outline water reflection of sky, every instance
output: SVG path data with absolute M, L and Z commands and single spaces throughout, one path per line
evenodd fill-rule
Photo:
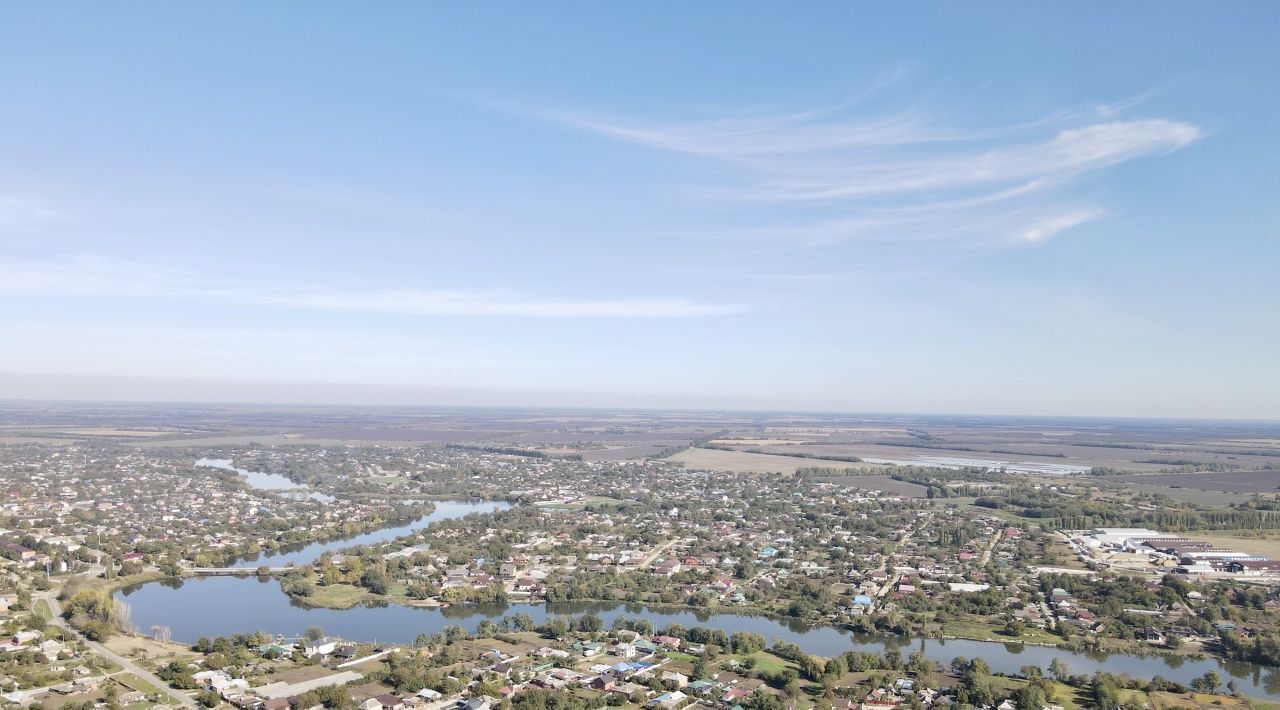
M 120 596 L 131 605 L 134 622 L 145 632 L 155 623 L 169 626 L 175 639 L 193 642 L 196 638 L 257 630 L 297 637 L 310 625 L 321 625 L 327 633 L 355 640 L 412 643 L 419 633 L 438 633 L 451 624 L 473 630 L 481 619 L 497 620 L 504 615 L 527 613 L 539 624 L 551 616 L 592 613 L 601 617 L 608 628 L 617 617 L 647 618 L 658 630 L 670 623 L 720 628 L 727 632 L 752 631 L 772 640 L 791 641 L 813 655 L 832 656 L 852 649 L 880 653 L 897 648 L 905 654 L 917 649 L 933 660 L 946 665 L 955 656 L 982 657 L 995 672 L 1016 673 L 1026 664 L 1047 668 L 1055 658 L 1067 663 L 1073 674 L 1090 674 L 1101 670 L 1146 679 L 1159 675 L 1183 684 L 1211 669 L 1235 679 L 1245 694 L 1280 699 L 1280 677 L 1275 670 L 1253 665 L 1176 657 L 1080 653 L 1045 647 L 960 640 L 913 639 L 904 637 L 859 636 L 836 628 L 764 617 L 649 608 L 644 606 L 604 603 L 580 603 L 541 605 L 461 605 L 447 609 L 413 608 L 396 605 L 362 606 L 347 610 L 309 609 L 292 603 L 273 579 L 219 577 L 170 583 L 153 583 L 124 591 Z

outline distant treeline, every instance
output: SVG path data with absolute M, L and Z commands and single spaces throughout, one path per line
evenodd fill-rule
M 856 456 L 848 455 L 825 455 L 803 452 L 794 452 L 766 451 L 758 448 L 746 449 L 746 452 L 751 453 L 809 459 L 851 463 L 862 463 L 864 460 Z
M 512 447 L 468 445 L 452 443 L 445 445 L 445 449 L 472 451 L 495 454 L 515 456 L 538 459 L 561 459 L 579 461 L 583 460 L 581 454 L 550 455 L 542 451 Z
M 856 468 L 841 468 L 813 466 L 797 468 L 794 473 L 795 477 L 808 478 L 826 478 L 845 477 L 878 476 L 886 475 L 886 469 Z
M 895 466 L 888 468 L 849 468 L 803 467 L 796 470 L 795 475 L 804 478 L 825 478 L 879 476 L 886 476 L 892 480 L 923 486 L 928 499 L 942 499 L 956 497 L 974 497 L 982 494 L 983 489 L 969 484 L 969 482 L 992 482 L 1005 479 L 1005 473 L 991 472 L 981 468 L 956 469 L 918 466 Z
M 1056 501 L 1045 501 L 1041 492 L 978 497 L 973 505 L 996 510 L 1011 510 L 1023 517 L 1037 519 L 1048 529 L 1089 529 L 1097 527 L 1141 527 L 1174 531 L 1209 530 L 1249 530 L 1280 529 L 1280 515 L 1272 511 L 1253 509 L 1222 510 L 1140 510 L 1119 504 L 1075 499 Z
M 934 450 L 959 451 L 966 452 L 1023 456 L 1033 456 L 1063 458 L 1067 458 L 1065 453 L 1045 453 L 998 449 L 987 449 L 978 447 L 912 442 L 897 440 L 879 440 L 872 442 L 877 445 L 929 449 Z
M 660 459 L 669 458 L 691 448 L 709 448 L 729 450 L 728 447 L 709 445 L 710 442 L 729 433 L 727 430 L 722 430 L 715 433 L 696 439 L 692 440 L 687 444 L 673 446 L 663 449 L 651 456 L 651 458 Z
M 1271 461 L 1258 466 L 1243 467 L 1238 464 L 1221 463 L 1219 462 L 1209 463 L 1187 462 L 1176 464 L 1160 469 L 1159 473 L 1196 473 L 1203 472 L 1208 473 L 1225 472 L 1229 473 L 1234 472 L 1271 471 L 1280 470 L 1280 462 Z M 1148 463 L 1162 463 L 1157 461 L 1151 461 Z
M 1148 459 L 1139 463 L 1156 464 L 1169 464 L 1157 470 L 1154 474 L 1226 473 L 1241 473 L 1280 470 L 1280 462 L 1267 462 L 1261 465 L 1248 467 L 1237 464 L 1216 462 L 1204 463 L 1186 459 Z M 1140 475 L 1152 475 L 1154 472 L 1104 467 L 1095 467 L 1090 470 L 1090 475 L 1099 476 Z M 1160 483 L 1169 483 L 1165 481 Z

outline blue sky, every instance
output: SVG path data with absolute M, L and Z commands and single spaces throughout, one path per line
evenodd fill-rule
M 1094 5 L 914 3 L 246 3 L 10 4 L 0 28 L 0 296 L 0 390 L 12 397 L 612 406 L 1280 418 L 1280 301 L 1273 283 L 1280 259 L 1280 91 L 1280 9 L 1272 3 Z

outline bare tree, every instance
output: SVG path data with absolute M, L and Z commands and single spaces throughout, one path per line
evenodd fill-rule
M 131 619 L 132 615 L 132 610 L 130 605 L 120 600 L 114 600 L 114 624 L 116 629 L 125 633 L 130 633 L 134 631 Z
M 171 640 L 171 628 L 165 625 L 153 625 L 151 628 L 151 635 L 154 640 L 161 643 L 169 643 Z

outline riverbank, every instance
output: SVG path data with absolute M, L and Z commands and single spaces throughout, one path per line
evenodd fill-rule
M 269 541 L 265 544 L 259 543 L 259 552 L 245 553 L 232 556 L 226 565 L 208 565 L 212 566 L 227 566 L 258 562 L 269 563 L 274 561 L 278 563 L 286 561 L 282 558 L 293 558 L 315 546 L 327 546 L 332 544 L 356 540 L 365 536 L 376 535 L 385 530 L 410 527 L 416 522 L 430 516 L 436 511 L 437 507 L 434 502 L 422 502 L 416 504 L 410 509 L 392 516 L 358 523 L 347 523 L 346 527 L 328 535 L 322 534 L 302 540 L 285 542 Z M 354 546 L 367 543 L 353 542 L 348 546 Z
M 979 620 L 947 622 L 941 629 L 906 636 L 885 632 L 862 634 L 862 638 L 880 637 L 890 642 L 926 638 L 942 641 L 962 641 L 1063 650 L 1072 653 L 1131 656 L 1141 658 L 1163 658 L 1175 660 L 1226 660 L 1196 649 L 1185 648 L 1177 651 L 1144 645 L 1091 647 L 1064 639 L 1040 629 L 1027 629 L 1020 637 L 1011 637 L 997 632 L 997 624 Z M 310 598 L 286 594 L 292 604 L 307 608 L 342 611 L 364 606 L 381 607 L 396 606 L 414 609 L 435 609 L 448 608 L 455 614 L 466 616 L 470 610 L 485 612 L 493 606 L 488 604 L 458 604 L 450 606 L 435 600 L 412 600 L 400 595 L 376 595 L 355 585 L 316 586 L 316 593 Z M 703 607 L 669 603 L 645 602 L 642 607 L 650 612 L 767 619 L 794 629 L 810 629 L 829 628 L 843 633 L 858 634 L 858 630 L 849 625 L 836 622 L 805 620 L 754 607 L 724 606 Z M 547 617 L 556 615 L 551 609 L 560 604 L 597 605 L 615 607 L 628 604 L 620 600 L 592 599 L 577 599 L 572 602 L 508 601 L 507 607 L 527 606 L 540 608 Z
M 808 654 L 830 658 L 851 650 L 877 654 L 895 650 L 904 655 L 917 651 L 944 666 L 957 656 L 984 658 L 995 673 L 1017 674 L 1026 664 L 1047 668 L 1052 662 L 1067 663 L 1076 675 L 1102 671 L 1146 679 L 1158 675 L 1185 684 L 1211 670 L 1235 680 L 1244 694 L 1280 701 L 1280 670 L 1217 660 L 1101 653 L 1015 643 L 856 634 L 835 627 L 810 625 L 756 615 L 721 614 L 689 609 L 675 610 L 617 603 L 561 603 L 534 605 L 456 605 L 445 608 L 416 608 L 399 605 L 357 606 L 345 610 L 317 609 L 291 603 L 276 580 L 249 578 L 215 577 L 178 581 L 176 587 L 161 582 L 121 591 L 119 598 L 132 603 L 134 624 L 143 629 L 159 624 L 170 627 L 176 640 L 192 642 L 202 636 L 212 637 L 259 630 L 288 637 L 301 636 L 309 626 L 320 626 L 329 635 L 378 643 L 412 644 L 418 635 L 440 633 L 453 625 L 473 632 L 484 619 L 498 624 L 504 616 L 527 614 L 535 627 L 557 617 L 597 615 L 608 629 L 619 618 L 644 619 L 659 630 L 670 624 L 757 633 L 768 641 L 793 642 Z

